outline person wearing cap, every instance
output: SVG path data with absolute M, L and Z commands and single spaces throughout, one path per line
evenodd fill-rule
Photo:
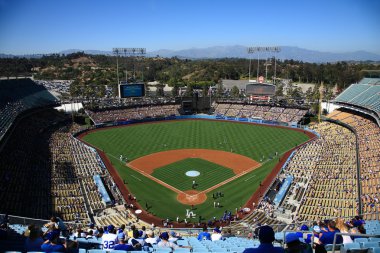
M 214 241 L 222 240 L 223 239 L 219 227 L 216 227 L 216 229 L 215 227 L 211 236 L 211 240 Z
M 256 248 L 249 248 L 245 249 L 243 253 L 283 253 L 285 252 L 283 248 L 281 247 L 275 247 L 274 248 L 273 243 L 275 239 L 275 234 L 271 226 L 261 226 L 258 230 L 258 238 L 259 236 L 260 245 Z
M 157 239 L 154 235 L 154 232 L 151 230 L 147 230 L 146 233 L 146 235 L 149 237 L 145 239 L 145 244 L 151 245 L 150 246 L 150 247 L 154 247 L 152 246 L 158 243 L 158 237 Z
M 207 227 L 203 227 L 203 231 L 199 234 L 197 238 L 199 241 L 206 240 L 211 240 L 211 236 L 207 229 Z
M 157 247 L 160 248 L 172 248 L 170 249 L 174 250 L 180 247 L 176 244 L 172 242 L 169 242 L 169 233 L 167 232 L 162 232 L 159 237 L 161 240 L 158 242 Z
M 320 233 L 319 240 L 318 239 L 315 248 L 315 252 L 318 253 L 323 253 L 327 252 L 325 248 L 325 245 L 329 244 L 333 244 L 335 234 L 340 232 L 339 229 L 336 228 L 336 222 L 332 220 L 327 223 L 327 231 L 323 231 Z M 343 243 L 343 239 L 341 235 L 338 235 L 336 238 L 336 244 L 340 244 Z
M 169 233 L 167 232 L 163 232 L 159 237 L 161 240 L 157 245 L 158 248 L 171 248 L 173 250 L 180 248 L 190 248 L 191 250 L 191 246 L 180 246 L 172 242 L 169 242 Z
M 288 233 L 286 236 L 285 240 L 287 247 L 285 250 L 285 252 L 290 253 L 313 253 L 313 251 L 310 245 L 302 242 L 301 243 L 299 235 L 296 233 Z
M 113 225 L 109 225 L 107 228 L 108 233 L 107 234 L 103 234 L 102 239 L 103 250 L 108 250 L 106 251 L 113 250 L 115 246 L 118 242 L 118 237 L 117 237 L 115 228 Z
M 123 233 L 118 233 L 117 238 L 118 236 L 118 244 L 112 249 L 117 250 L 133 251 L 135 250 L 133 246 L 129 244 L 126 244 L 125 241 L 125 234 Z

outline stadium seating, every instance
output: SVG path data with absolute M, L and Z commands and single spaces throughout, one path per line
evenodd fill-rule
M 0 140 L 1 140 L 11 125 L 19 114 L 29 109 L 47 106 L 52 105 L 56 105 L 58 100 L 49 92 L 42 85 L 38 85 L 30 79 L 14 79 L 12 80 L 0 80 Z
M 138 106 L 126 109 L 116 109 L 110 110 L 96 111 L 86 110 L 86 112 L 91 118 L 95 123 L 99 123 L 111 121 L 117 121 L 136 120 L 147 118 L 164 117 L 174 115 L 179 115 L 178 108 L 179 110 L 179 105 L 151 105 L 149 106 Z
M 347 124 L 348 124 L 356 130 L 359 144 L 361 186 L 362 192 L 361 198 L 363 203 L 363 212 L 366 213 L 378 212 L 380 209 L 379 197 L 380 183 L 380 176 L 379 172 L 380 160 L 380 129 L 374 121 L 361 115 L 350 113 L 345 111 L 340 113 L 346 116 L 339 120 Z M 335 115 L 332 119 L 338 119 Z
M 231 104 L 227 103 L 216 103 L 213 105 L 215 109 L 214 114 L 218 116 L 223 116 L 237 118 L 259 118 L 264 120 L 286 122 L 296 122 L 300 121 L 302 117 L 306 114 L 307 110 L 304 109 L 286 108 L 281 107 L 266 105 L 267 106 L 259 105 Z
M 335 98 L 335 102 L 349 104 L 366 108 L 370 110 L 375 111 L 380 116 L 380 98 L 379 94 L 380 90 L 380 78 L 364 78 L 357 84 L 353 84 L 343 91 L 339 96 Z

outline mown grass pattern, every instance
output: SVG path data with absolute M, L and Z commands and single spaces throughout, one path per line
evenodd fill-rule
M 194 189 L 192 187 L 193 179 L 196 183 L 195 189 L 198 191 L 202 191 L 207 189 L 235 175 L 232 169 L 227 168 L 205 160 L 196 158 L 189 158 L 171 164 L 160 168 L 155 169 L 152 175 L 157 178 L 165 182 L 182 191 L 190 190 Z M 188 177 L 185 173 L 191 170 L 195 170 L 201 173 L 196 177 Z
M 301 143 L 305 142 L 308 138 L 305 134 L 287 129 L 274 128 L 266 126 L 249 124 L 241 124 L 229 122 L 194 120 L 184 120 L 180 121 L 168 121 L 152 124 L 141 124 L 118 128 L 107 129 L 86 135 L 84 140 L 104 151 L 118 171 L 121 177 L 127 181 L 127 186 L 144 208 L 146 202 L 151 209 L 148 210 L 159 217 L 175 219 L 177 215 L 183 220 L 187 206 L 180 203 L 176 200 L 177 194 L 165 187 L 143 176 L 134 170 L 125 166 L 125 162 L 120 162 L 118 158 L 121 154 L 131 160 L 156 152 L 175 149 L 192 148 L 199 148 L 230 151 L 246 156 L 258 161 L 262 160 L 263 165 L 259 168 L 222 186 L 214 191 L 207 194 L 208 198 L 206 202 L 196 206 L 195 214 L 202 216 L 204 220 L 222 216 L 225 209 L 233 211 L 243 205 L 256 190 L 278 161 L 277 157 L 270 159 L 277 152 L 281 154 Z M 212 199 L 212 192 L 220 191 L 224 192 L 224 197 L 216 200 Z M 221 208 L 213 208 L 214 201 L 220 202 Z M 194 221 L 198 222 L 198 218 Z

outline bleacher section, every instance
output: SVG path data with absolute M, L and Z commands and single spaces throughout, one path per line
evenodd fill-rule
M 12 141 L 7 143 L 0 155 L 0 178 L 4 179 L 1 186 L 0 197 L 1 206 L 0 212 L 28 217 L 43 218 L 47 219 L 52 215 L 59 216 L 66 221 L 89 222 L 89 215 L 105 208 L 107 204 L 102 199 L 93 179 L 92 175 L 99 175 L 110 190 L 114 202 L 122 202 L 122 198 L 117 189 L 111 189 L 114 184 L 108 172 L 99 161 L 99 157 L 95 151 L 74 138 L 71 134 L 71 130 L 66 117 L 55 111 L 47 111 L 32 115 L 26 118 L 15 128 Z
M 36 84 L 36 83 L 29 79 L 13 79 L 11 80 L 0 80 L 0 140 L 1 140 L 11 125 L 19 114 L 29 109 L 47 106 L 50 105 L 55 105 L 58 103 L 57 98 L 52 95 L 44 86 Z
M 96 111 L 86 110 L 86 112 L 96 124 L 99 123 L 112 121 L 122 121 L 133 120 L 133 119 L 137 120 L 147 118 L 163 117 L 175 115 L 179 115 L 178 108 L 179 110 L 180 105 L 149 105 L 151 106 L 136 107 L 125 109 L 118 109 L 110 110 Z
M 266 105 L 235 104 L 223 103 L 214 103 L 213 107 L 215 108 L 214 114 L 217 115 L 236 118 L 259 118 L 265 120 L 271 121 L 290 122 L 299 122 L 306 113 L 307 113 L 307 109 L 286 108 L 274 106 Z
M 363 203 L 363 212 L 375 212 L 380 210 L 380 137 L 380 127 L 371 119 L 361 115 L 342 111 L 337 115 L 344 115 L 344 117 L 339 117 L 335 114 L 329 116 L 333 119 L 339 120 L 353 127 L 356 131 L 359 143 L 360 167 L 361 185 L 362 195 L 360 196 Z M 371 218 L 370 214 L 367 218 Z
M 358 189 L 356 177 L 357 172 L 356 161 L 356 148 L 355 135 L 349 130 L 341 126 L 332 123 L 324 122 L 310 128 L 319 134 L 320 138 L 313 141 L 298 149 L 286 165 L 278 178 L 283 179 L 292 176 L 293 180 L 283 201 L 274 212 L 277 219 L 286 222 L 325 219 L 338 216 L 346 217 L 356 215 L 358 206 Z

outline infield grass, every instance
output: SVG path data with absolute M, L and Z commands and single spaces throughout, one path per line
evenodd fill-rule
M 235 176 L 234 172 L 230 169 L 205 160 L 196 158 L 189 158 L 168 165 L 160 168 L 155 169 L 151 175 L 165 182 L 182 191 L 190 190 L 194 189 L 192 187 L 193 179 L 196 183 L 196 187 L 194 188 L 198 191 L 202 191 L 207 189 L 231 177 Z M 193 170 L 200 172 L 200 175 L 196 177 L 190 177 L 185 174 L 187 172 Z
M 278 160 L 274 153 L 281 154 L 309 139 L 304 133 L 282 128 L 275 128 L 261 125 L 245 124 L 230 122 L 199 120 L 183 120 L 181 121 L 167 121 L 151 124 L 139 124 L 116 128 L 105 129 L 86 135 L 83 139 L 102 150 L 106 153 L 113 165 L 117 169 L 120 176 L 128 182 L 127 186 L 144 208 L 146 202 L 150 207 L 149 211 L 161 218 L 169 218 L 174 219 L 178 216 L 184 218 L 187 206 L 180 203 L 176 200 L 177 194 L 165 187 L 145 177 L 136 171 L 125 166 L 125 162 L 119 162 L 119 156 L 127 157 L 129 161 L 152 153 L 175 149 L 196 148 L 219 150 L 241 154 L 262 163 L 261 167 L 218 188 L 214 192 L 219 191 L 224 192 L 224 197 L 217 200 L 212 199 L 212 192 L 209 192 L 207 201 L 196 207 L 195 213 L 207 220 L 215 216 L 219 218 L 225 210 L 233 211 L 243 205 L 257 189 L 259 185 L 271 171 Z M 223 208 L 213 208 L 213 201 L 219 201 Z

